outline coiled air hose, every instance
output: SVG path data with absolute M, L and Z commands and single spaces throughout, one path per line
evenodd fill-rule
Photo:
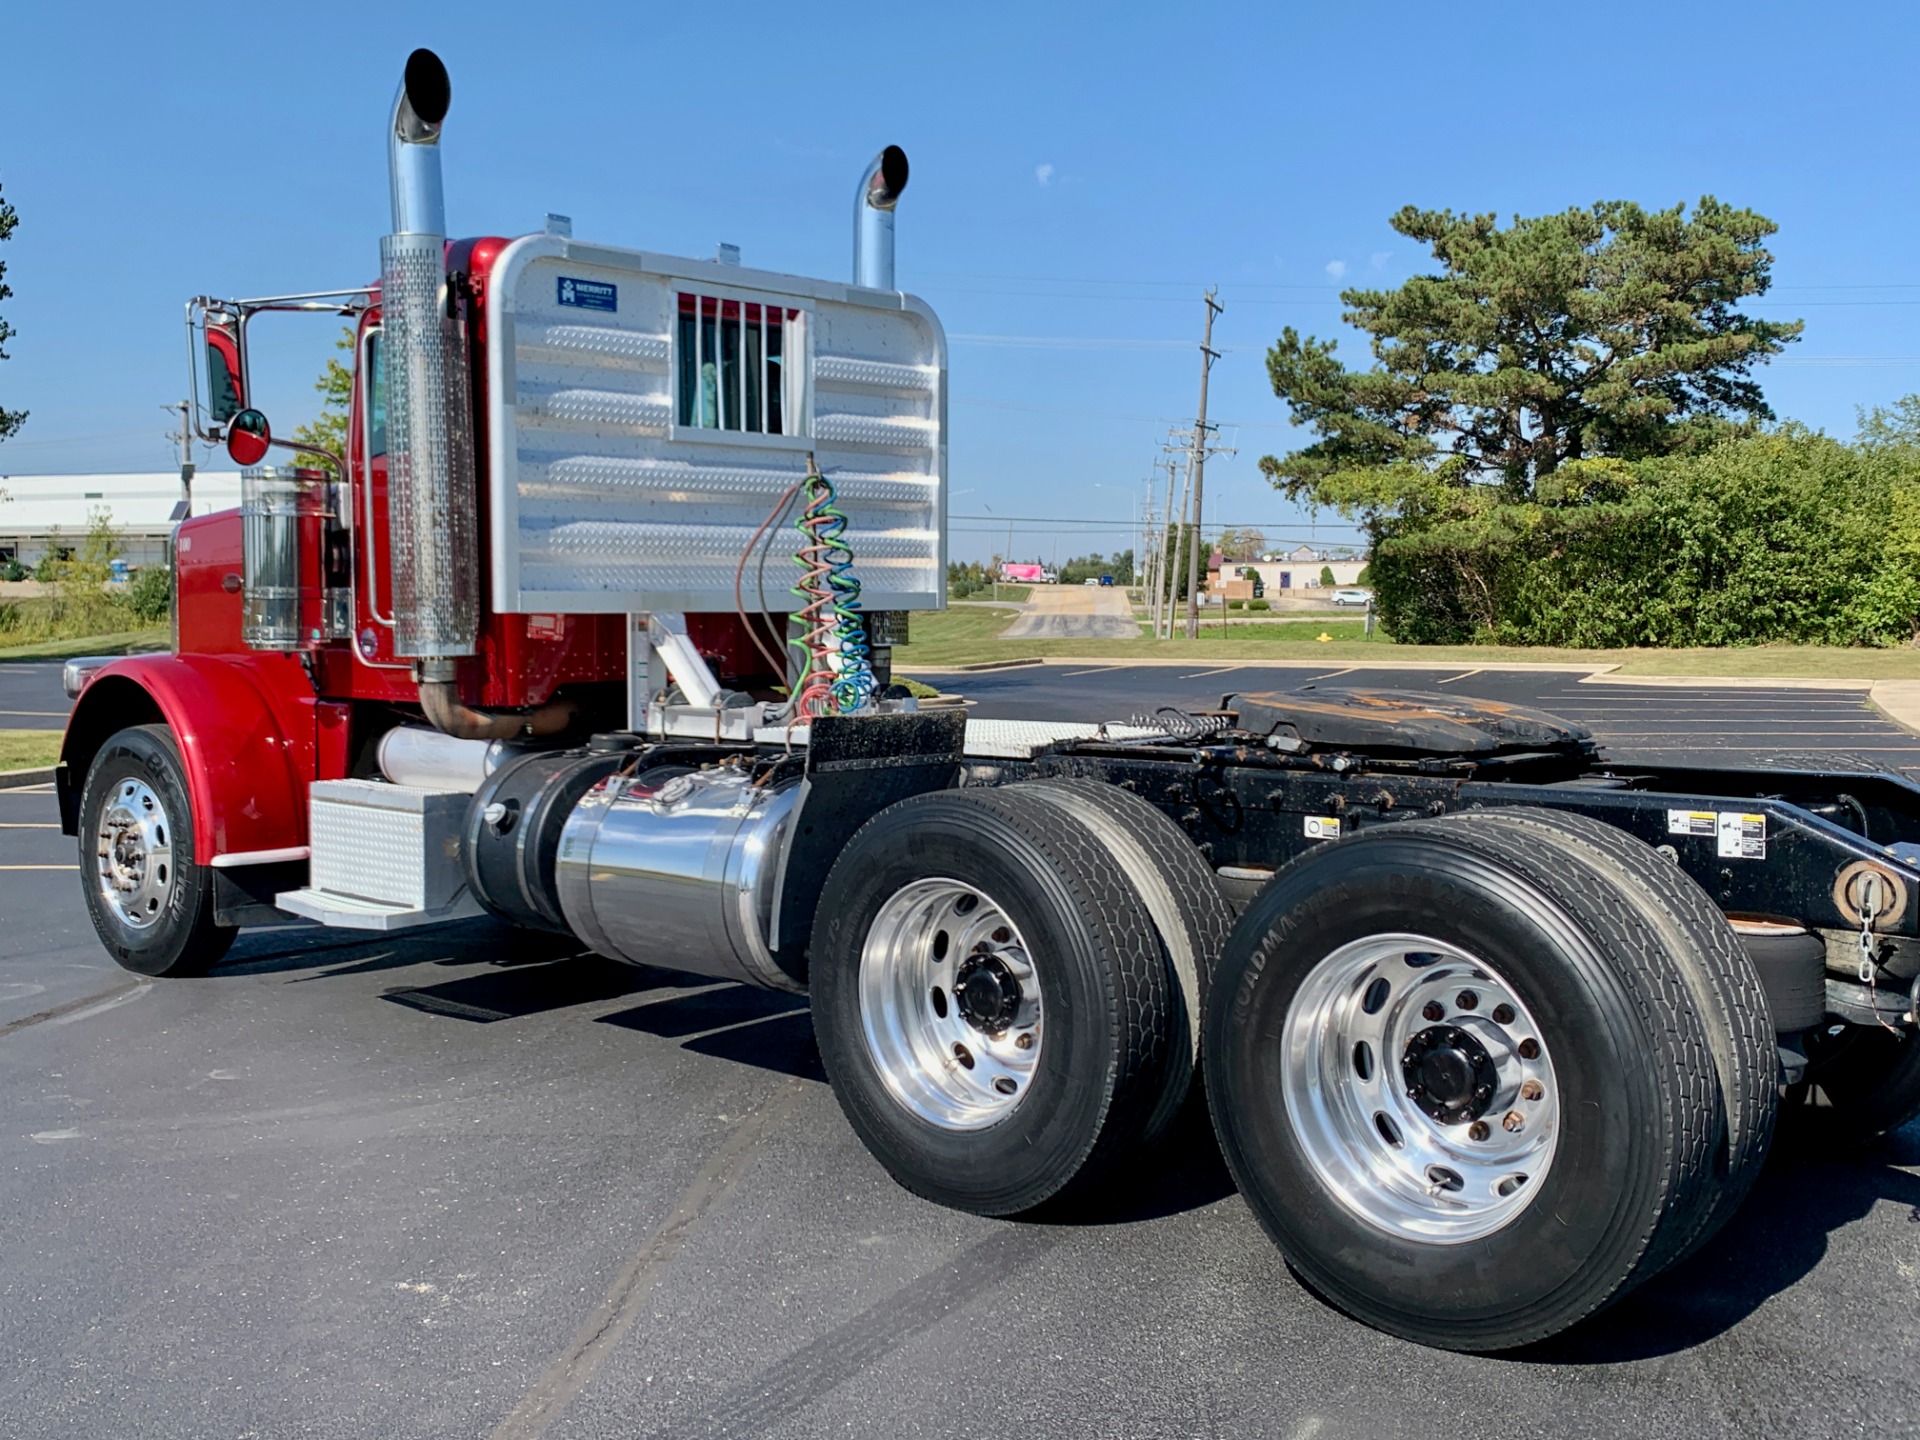
M 800 653 L 801 671 L 794 687 L 794 710 L 803 717 L 855 713 L 871 704 L 878 687 L 868 656 L 866 633 L 860 614 L 860 583 L 852 571 L 852 552 L 845 539 L 847 517 L 836 507 L 834 486 L 809 457 L 802 510 L 794 525 L 803 541 L 794 558 L 802 573 L 792 592 L 801 602 L 797 611 L 801 634 L 789 642 Z

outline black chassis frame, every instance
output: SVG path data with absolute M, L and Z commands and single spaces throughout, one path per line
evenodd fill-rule
M 1920 786 L 1903 776 L 1778 766 L 1677 767 L 1604 762 L 1590 752 L 1516 755 L 1483 761 L 1444 757 L 1400 758 L 1353 753 L 1288 754 L 1251 739 L 1219 735 L 1147 742 L 1084 740 L 1059 742 L 1026 761 L 963 758 L 964 716 L 957 711 L 815 720 L 809 748 L 786 759 L 805 768 L 806 789 L 793 823 L 813 843 L 789 847 L 776 910 L 777 944 L 803 943 L 812 918 L 810 901 L 846 839 L 878 810 L 910 794 L 956 786 L 991 786 L 1050 776 L 1087 778 L 1129 789 L 1170 815 L 1216 870 L 1232 867 L 1254 879 L 1331 840 L 1309 837 L 1308 820 L 1334 817 L 1342 839 L 1382 824 L 1479 808 L 1545 807 L 1592 816 L 1654 846 L 1693 878 L 1728 915 L 1785 921 L 1824 931 L 1860 931 L 1869 875 L 1881 880 L 1872 932 L 1888 938 L 1920 937 Z M 1675 833 L 1671 813 L 1760 816 L 1764 825 L 1764 855 L 1723 859 L 1718 833 Z

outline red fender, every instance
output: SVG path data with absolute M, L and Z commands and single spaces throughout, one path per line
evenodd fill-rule
M 314 776 L 317 706 L 299 662 L 283 656 L 249 656 L 239 660 L 213 656 L 144 655 L 119 660 L 99 671 L 81 694 L 68 721 L 57 779 L 65 830 L 76 834 L 79 796 L 95 752 L 114 733 L 128 726 L 163 720 L 171 730 L 183 757 L 193 815 L 195 857 L 203 865 L 222 855 L 291 849 L 307 845 L 307 790 Z

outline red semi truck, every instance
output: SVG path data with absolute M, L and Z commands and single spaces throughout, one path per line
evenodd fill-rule
M 890 146 L 860 176 L 851 285 L 578 242 L 560 220 L 521 238 L 447 239 L 438 158 L 452 87 L 436 56 L 414 52 L 387 123 L 393 220 L 374 287 L 189 305 L 197 423 L 246 466 L 242 508 L 178 527 L 173 653 L 76 663 L 57 791 L 97 933 L 120 964 L 156 977 L 206 970 L 246 924 L 298 914 L 328 925 L 383 931 L 476 915 L 576 936 L 604 955 L 808 994 L 827 1075 L 861 1139 L 903 1185 L 937 1202 L 998 1216 L 1075 1203 L 1125 1178 L 1184 1112 L 1199 1082 L 1239 1189 L 1298 1272 L 1357 1318 L 1428 1344 L 1487 1351 L 1554 1334 L 1701 1245 L 1746 1197 L 1780 1119 L 1817 1107 L 1826 1136 L 1865 1139 L 1920 1111 L 1920 792 L 1907 778 L 1789 757 L 1718 770 L 1609 764 L 1584 729 L 1544 714 L 1450 697 L 1328 690 L 1233 695 L 1204 715 L 1164 709 L 1125 724 L 968 721 L 959 710 L 921 710 L 887 683 L 908 614 L 945 603 L 946 355 L 934 312 L 893 284 L 893 218 L 909 169 Z M 355 331 L 350 437 L 339 455 L 281 442 L 250 399 L 249 335 L 265 314 L 344 315 Z

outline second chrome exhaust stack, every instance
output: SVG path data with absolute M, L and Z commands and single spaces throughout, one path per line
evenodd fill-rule
M 862 287 L 885 290 L 896 290 L 894 259 L 894 209 L 910 178 L 906 153 L 898 146 L 888 145 L 873 160 L 862 175 L 855 202 L 854 283 Z
M 389 117 L 388 142 L 393 231 L 381 241 L 382 310 L 388 428 L 388 476 L 395 653 L 417 659 L 422 682 L 452 682 L 455 658 L 476 653 L 478 621 L 477 495 L 461 309 L 450 302 L 445 264 L 445 216 L 439 142 L 452 97 L 446 67 L 432 51 L 417 48 L 410 56 Z

